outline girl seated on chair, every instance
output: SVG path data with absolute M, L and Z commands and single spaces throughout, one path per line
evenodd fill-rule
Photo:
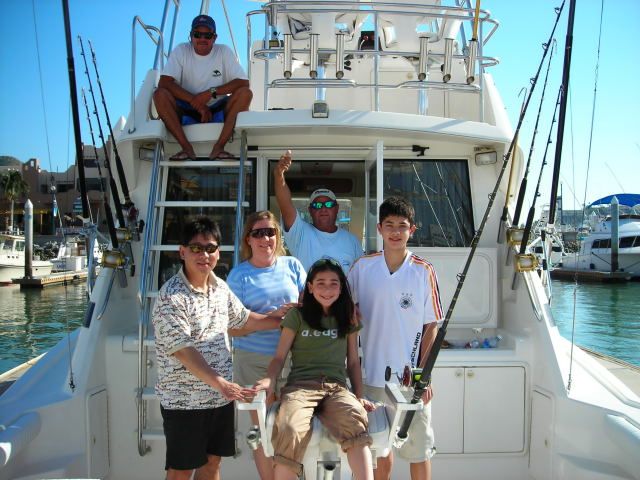
M 313 414 L 317 415 L 324 426 L 339 443 L 346 454 L 354 476 L 359 480 L 373 480 L 373 474 L 367 413 L 376 407 L 362 397 L 362 380 L 357 348 L 357 333 L 361 326 L 356 319 L 354 306 L 346 278 L 340 265 L 332 259 L 321 259 L 314 263 L 308 273 L 303 296 L 303 305 L 288 312 L 281 325 L 282 331 L 276 353 L 267 370 L 267 377 L 257 382 L 256 387 L 266 390 L 269 396 L 272 392 L 287 355 L 291 350 L 292 364 L 287 383 L 281 390 L 281 404 L 275 420 L 272 437 L 276 479 L 294 479 L 301 474 L 304 454 L 312 434 L 311 428 Z M 347 372 L 354 392 L 347 390 Z

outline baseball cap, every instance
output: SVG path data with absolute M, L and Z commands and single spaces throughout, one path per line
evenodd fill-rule
M 323 188 L 319 188 L 321 189 L 316 189 L 311 195 L 309 201 L 312 202 L 317 198 L 323 196 L 327 197 L 332 200 L 337 201 L 337 199 L 335 195 L 331 190 Z
M 205 15 L 198 15 L 193 19 L 191 29 L 194 30 L 198 27 L 204 27 L 209 28 L 212 32 L 216 33 L 216 27 L 215 22 L 211 16 Z

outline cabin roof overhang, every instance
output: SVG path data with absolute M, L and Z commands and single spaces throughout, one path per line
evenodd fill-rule
M 312 118 L 310 110 L 288 110 L 284 111 L 255 111 L 243 112 L 237 117 L 236 132 L 246 131 L 253 141 L 260 141 L 266 145 L 270 144 L 276 130 L 281 134 L 310 135 L 329 134 L 337 136 L 345 136 L 356 135 L 360 137 L 406 139 L 419 138 L 444 141 L 449 140 L 471 144 L 505 144 L 511 141 L 512 132 L 484 123 L 447 118 L 398 113 L 361 111 L 331 110 L 328 118 Z

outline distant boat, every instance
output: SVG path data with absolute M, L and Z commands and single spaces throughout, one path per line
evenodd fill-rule
M 611 271 L 611 225 L 612 217 L 610 215 L 592 222 L 592 230 L 582 241 L 579 252 L 565 256 L 562 262 L 562 268 L 580 271 Z M 634 213 L 619 214 L 619 241 L 618 260 L 619 270 L 631 273 L 632 278 L 640 278 L 640 214 Z M 632 208 L 640 204 L 640 194 L 619 194 L 615 195 L 620 205 Z M 610 195 L 594 202 L 589 207 L 609 205 L 614 196 Z
M 12 283 L 12 278 L 24 277 L 25 259 L 25 237 L 15 232 L 2 232 L 0 235 L 0 284 L 7 284 Z M 51 273 L 53 265 L 52 262 L 33 259 L 32 264 L 32 268 L 33 276 L 43 276 Z
M 87 267 L 88 259 L 84 242 L 82 238 L 71 237 L 66 239 L 65 242 L 60 244 L 57 257 L 51 260 L 54 271 L 79 271 Z M 93 257 L 96 264 L 99 262 L 102 254 L 102 248 L 98 242 L 94 242 Z

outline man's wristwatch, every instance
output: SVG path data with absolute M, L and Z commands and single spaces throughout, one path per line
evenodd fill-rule
M 209 89 L 209 93 L 210 93 L 212 98 L 215 99 L 217 98 L 217 91 L 216 87 L 212 87 Z

